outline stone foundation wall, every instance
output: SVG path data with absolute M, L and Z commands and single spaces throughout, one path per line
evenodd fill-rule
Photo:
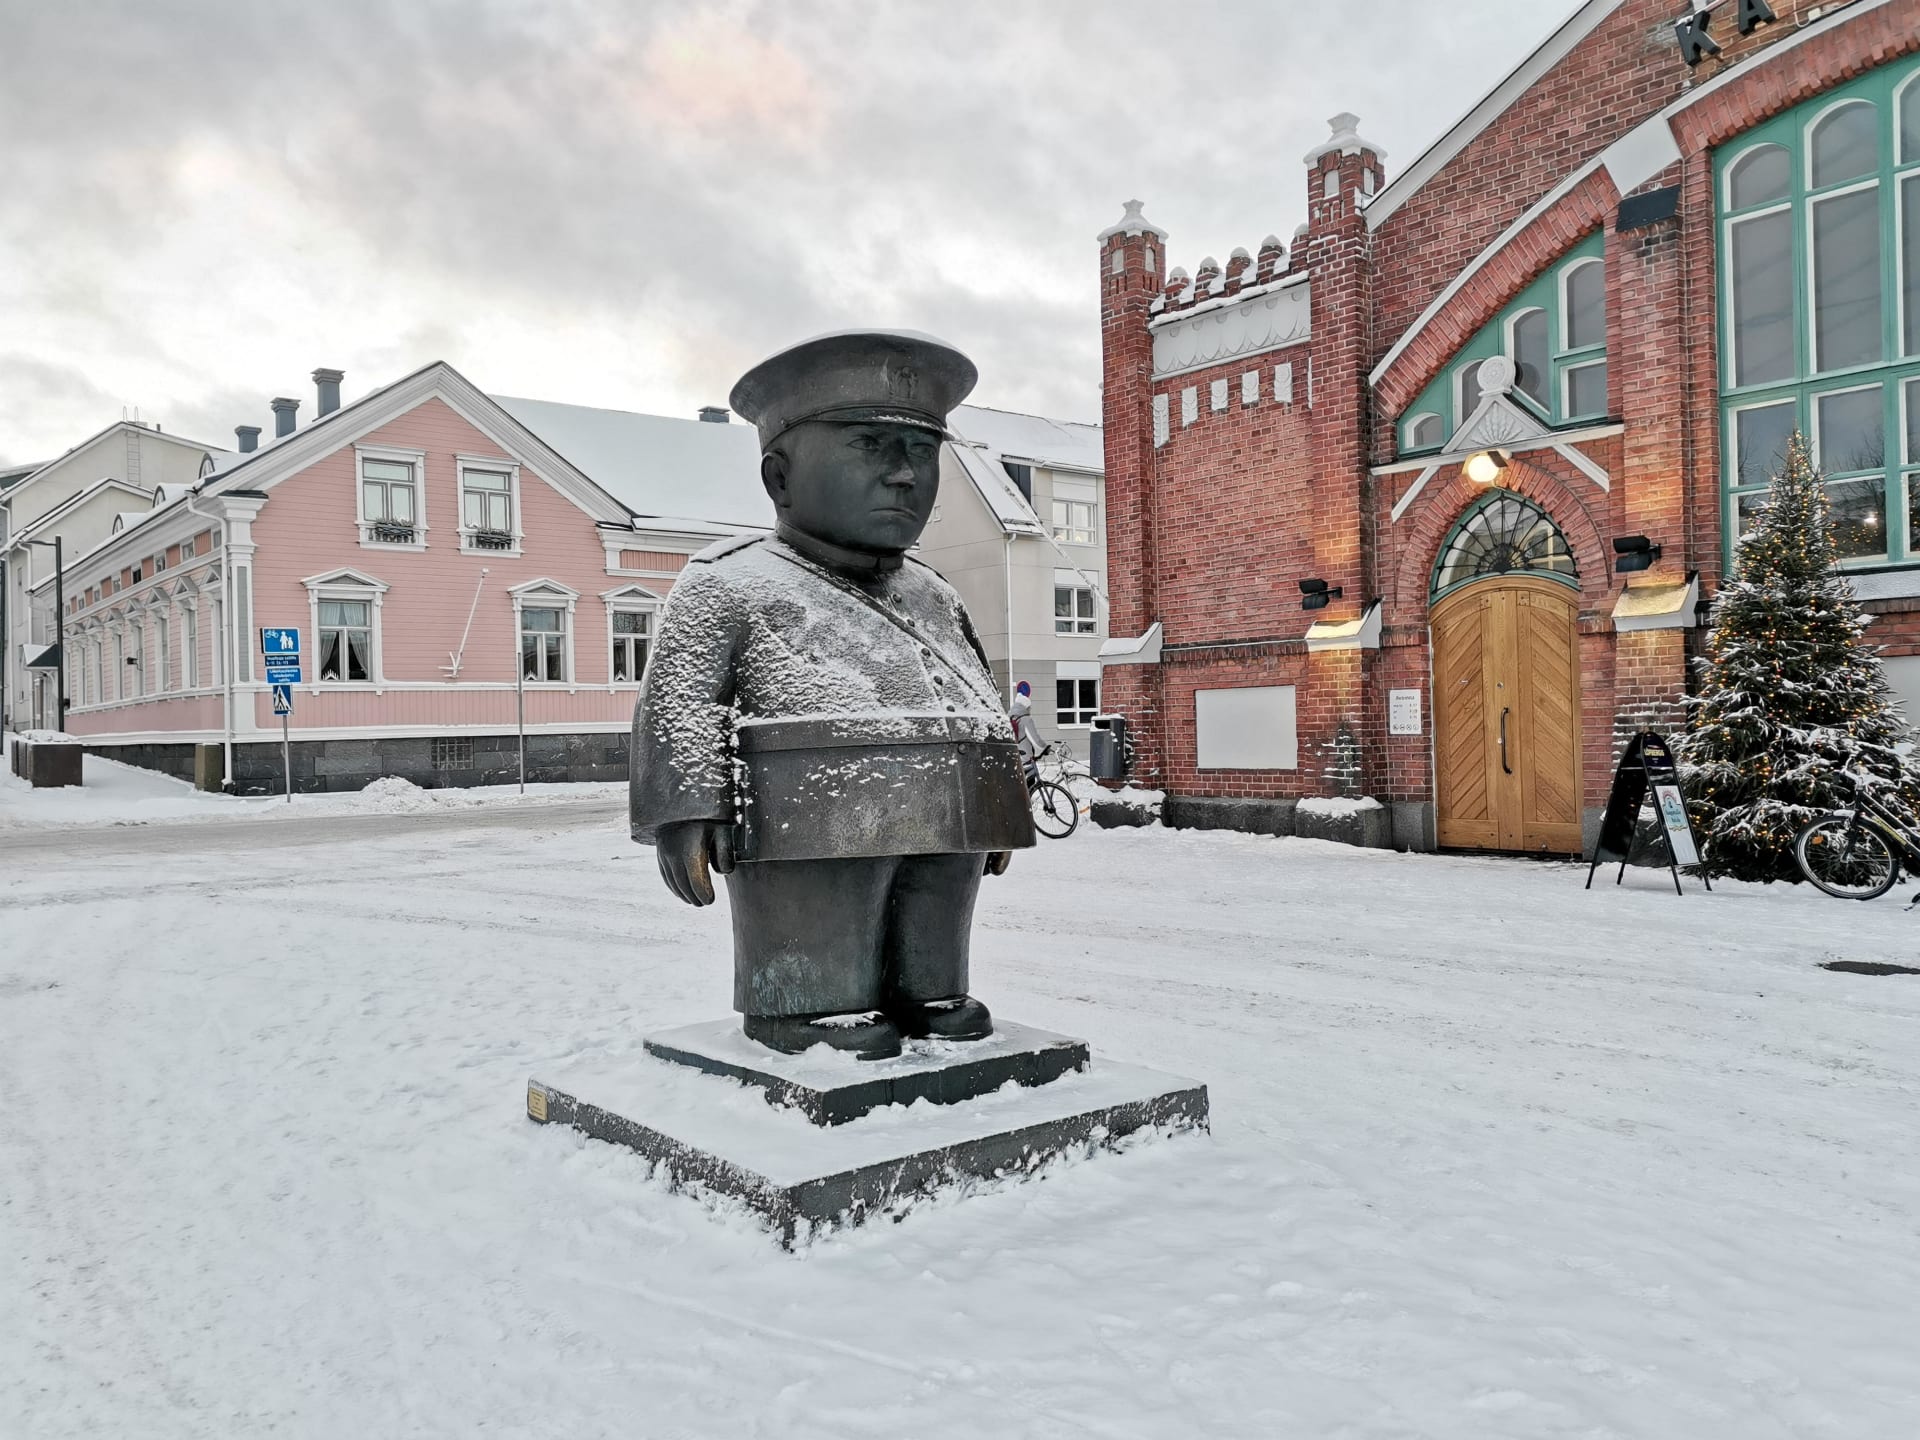
M 295 793 L 357 792 L 375 779 L 396 775 L 424 788 L 457 788 L 518 783 L 518 741 L 515 735 L 468 736 L 302 741 L 291 744 L 292 787 Z M 629 736 L 621 732 L 527 736 L 527 779 L 529 783 L 620 781 L 627 779 Z M 281 794 L 285 785 L 280 744 L 247 742 L 234 744 L 234 792 L 246 796 Z M 87 745 L 88 753 L 193 781 L 195 747 L 190 744 Z

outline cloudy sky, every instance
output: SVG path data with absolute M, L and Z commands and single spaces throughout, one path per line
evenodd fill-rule
M 981 365 L 980 403 L 1097 420 L 1097 300 L 1093 236 L 1138 195 L 1183 265 L 1291 230 L 1304 218 L 1302 154 L 1327 135 L 1326 116 L 1350 108 L 1396 172 L 1563 18 L 1572 0 L 1376 0 L 1365 6 L 1285 0 L 604 0 L 297 0 L 0 0 L 0 462 L 47 459 L 128 410 L 209 443 L 230 443 L 235 423 L 270 425 L 269 396 L 297 395 L 310 415 L 312 368 L 344 368 L 348 399 L 439 358 L 490 391 L 690 416 L 761 355 L 808 333 L 866 323 L 927 329 L 953 339 Z

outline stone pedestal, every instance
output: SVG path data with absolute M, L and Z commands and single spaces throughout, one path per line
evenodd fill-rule
M 1092 1062 L 1084 1042 L 1008 1024 L 981 1043 L 915 1042 L 896 1060 L 863 1063 L 821 1047 L 800 1056 L 783 1056 L 747 1039 L 731 1019 L 649 1036 L 644 1054 L 616 1062 L 582 1063 L 527 1088 L 527 1114 L 538 1123 L 569 1125 L 595 1138 L 626 1146 L 651 1161 L 672 1187 L 741 1201 L 765 1220 L 783 1243 L 905 1209 L 917 1200 L 957 1183 L 1023 1175 L 1056 1156 L 1100 1150 L 1145 1127 L 1174 1131 L 1207 1128 L 1206 1087 L 1139 1067 Z

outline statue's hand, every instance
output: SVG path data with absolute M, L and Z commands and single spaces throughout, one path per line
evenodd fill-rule
M 984 870 L 985 874 L 997 876 L 1004 875 L 1009 868 L 1012 856 L 1012 851 L 988 852 L 986 857 Z
M 661 826 L 656 833 L 656 854 L 662 876 L 670 890 L 685 903 L 697 906 L 711 905 L 715 898 L 711 873 L 728 874 L 735 868 L 731 827 L 719 822 L 694 820 L 677 822 Z

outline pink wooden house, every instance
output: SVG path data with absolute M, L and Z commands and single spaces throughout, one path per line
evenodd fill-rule
M 281 785 L 281 733 L 257 648 L 261 627 L 298 627 L 304 664 L 291 719 L 293 788 L 305 791 L 355 789 L 384 774 L 435 786 L 502 782 L 516 777 L 523 713 L 530 780 L 624 779 L 628 727 L 658 609 L 687 557 L 739 528 L 758 483 L 750 428 L 679 422 L 725 453 L 728 493 L 711 498 L 688 476 L 682 516 L 638 515 L 509 411 L 445 364 L 435 364 L 342 407 L 338 371 L 318 371 L 319 414 L 297 426 L 295 400 L 274 401 L 279 433 L 263 446 L 242 426 L 239 452 L 210 464 L 197 485 L 150 512 L 125 516 L 109 539 L 66 565 L 69 730 L 102 754 L 205 781 L 215 772 L 241 794 L 277 793 Z

